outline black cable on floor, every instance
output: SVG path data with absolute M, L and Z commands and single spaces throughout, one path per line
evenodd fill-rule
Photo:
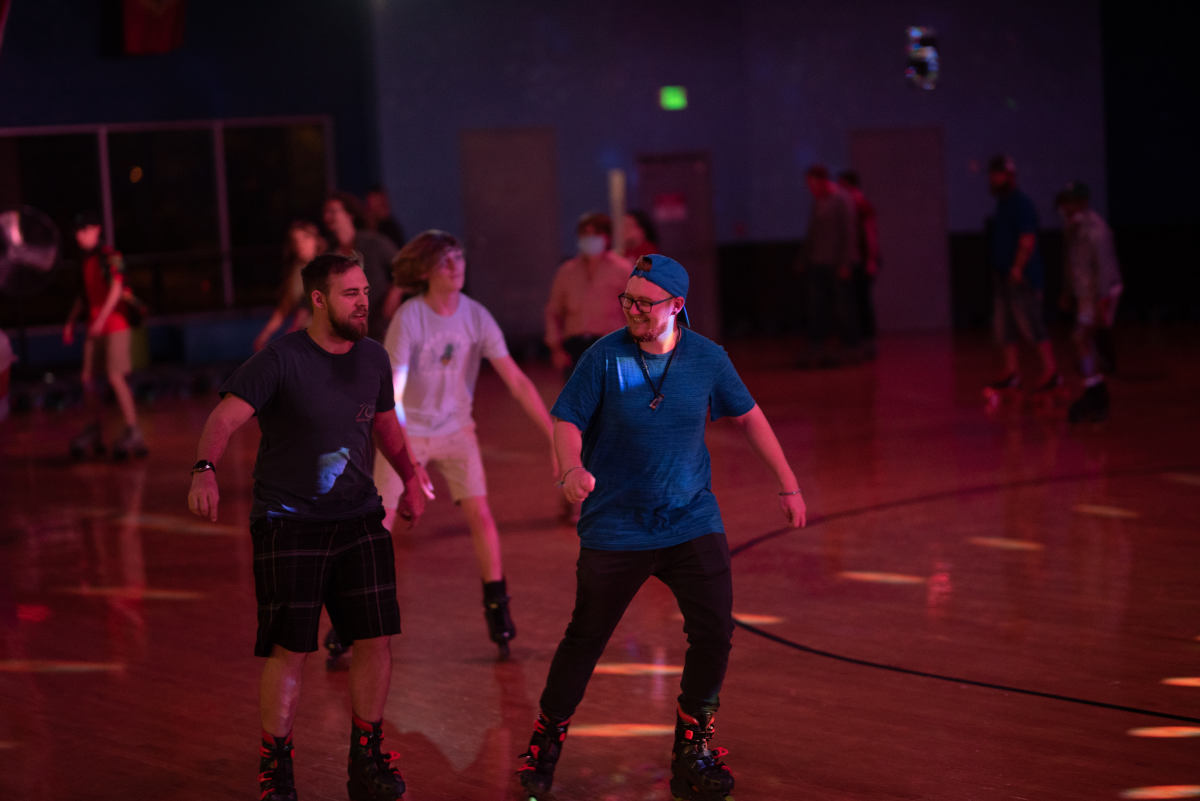
M 737 620 L 735 615 L 734 624 L 750 633 L 801 652 L 860 666 L 930 679 L 1129 713 L 1181 722 L 1200 724 L 1199 718 L 1059 694 L 941 674 L 857 658 L 819 649 L 773 634 L 753 625 Z M 1194 470 L 1194 466 L 1143 468 L 1031 479 L 936 492 L 913 498 L 886 502 L 816 517 L 809 522 L 809 527 L 833 520 L 958 496 L 983 493 L 1025 486 L 1033 486 L 1119 476 L 1139 475 Z M 788 533 L 796 533 L 798 529 L 782 528 L 752 539 L 731 549 L 731 558 L 765 542 Z

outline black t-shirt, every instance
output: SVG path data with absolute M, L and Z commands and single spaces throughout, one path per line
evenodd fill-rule
M 372 426 L 376 413 L 392 411 L 394 402 L 390 363 L 384 348 L 374 340 L 363 338 L 344 354 L 329 354 L 301 330 L 277 339 L 238 368 L 219 389 L 222 396 L 231 392 L 254 407 L 262 433 L 254 471 L 252 519 L 268 516 L 308 520 L 335 520 L 359 517 L 383 508 L 373 480 Z

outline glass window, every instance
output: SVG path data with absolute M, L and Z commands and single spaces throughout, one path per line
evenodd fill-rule
M 314 123 L 272 126 L 230 127 L 225 129 L 225 156 L 235 298 L 237 305 L 264 305 L 276 302 L 285 268 L 283 253 L 288 228 L 293 221 L 306 220 L 319 224 L 323 202 L 327 192 L 325 149 L 326 145 L 323 126 Z

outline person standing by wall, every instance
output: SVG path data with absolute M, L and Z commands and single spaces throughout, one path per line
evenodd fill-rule
M 326 200 L 323 212 L 323 220 L 332 237 L 331 249 L 345 257 L 358 257 L 370 284 L 372 296 L 368 334 L 371 338 L 381 341 L 391 318 L 402 299 L 401 291 L 391 283 L 391 265 L 397 246 L 384 235 L 365 229 L 365 217 L 361 204 L 355 196 L 347 192 L 335 192 Z
M 577 223 L 578 255 L 561 264 L 555 275 L 545 313 L 545 341 L 550 350 L 552 365 L 567 375 L 585 350 L 602 336 L 623 325 L 624 320 L 615 298 L 624 288 L 631 264 L 611 250 L 611 221 L 607 214 L 590 212 L 581 216 Z
M 623 226 L 623 240 L 622 254 L 631 263 L 642 256 L 658 252 L 657 231 L 652 219 L 645 211 L 638 209 L 631 209 L 624 215 Z
M 810 167 L 806 173 L 806 183 L 813 200 L 802 256 L 802 269 L 806 277 L 809 349 L 806 364 L 821 367 L 838 366 L 851 355 L 858 342 L 857 312 L 854 299 L 853 266 L 859 259 L 855 209 L 850 197 L 834 182 L 826 166 L 818 164 Z M 835 350 L 830 343 L 831 336 L 836 338 L 841 350 Z
M 838 185 L 850 198 L 855 208 L 855 224 L 859 258 L 852 267 L 852 279 L 858 327 L 863 356 L 868 359 L 875 358 L 876 321 L 873 289 L 880 265 L 878 231 L 875 207 L 866 196 L 861 187 L 861 179 L 855 170 L 845 170 L 838 175 Z
M 1097 336 L 1100 331 L 1111 331 L 1115 318 L 1116 309 L 1123 286 L 1111 230 L 1105 221 L 1090 205 L 1090 190 L 1084 183 L 1074 181 L 1067 184 L 1055 199 L 1064 224 L 1066 279 L 1064 283 L 1064 307 L 1074 301 L 1076 321 L 1074 337 L 1078 352 L 1085 391 L 1068 408 L 1068 418 L 1071 422 L 1100 421 L 1107 419 L 1110 407 L 1109 393 L 1097 347 Z
M 1041 370 L 1036 387 L 1037 392 L 1049 392 L 1062 384 L 1046 328 L 1042 306 L 1044 282 L 1044 266 L 1038 246 L 1038 219 L 1033 201 L 1018 187 L 1015 163 L 1009 156 L 996 155 L 988 163 L 989 189 L 997 200 L 990 233 L 989 246 L 993 292 L 993 323 L 995 336 L 1003 350 L 1005 374 L 988 387 L 995 391 L 1020 388 L 1018 339 L 1023 338 L 1035 347 L 1041 364 Z
M 386 237 L 398 248 L 407 242 L 403 228 L 392 213 L 388 196 L 384 187 L 380 184 L 374 184 L 367 192 L 364 198 L 364 211 L 366 228 Z

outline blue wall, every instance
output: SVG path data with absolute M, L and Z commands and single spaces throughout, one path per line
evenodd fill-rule
M 580 211 L 606 205 L 605 171 L 612 166 L 632 170 L 638 153 L 702 150 L 713 156 L 717 234 L 720 241 L 793 239 L 802 236 L 809 200 L 800 177 L 814 159 L 845 167 L 849 132 L 858 129 L 939 125 L 944 127 L 951 230 L 978 230 L 991 205 L 979 167 L 996 150 L 1012 151 L 1021 167 L 1023 182 L 1053 225 L 1050 197 L 1070 177 L 1091 183 L 1100 209 L 1106 208 L 1100 19 L 1097 2 L 1069 0 L 1047 6 L 1027 0 L 983 6 L 946 0 L 919 2 L 800 3 L 777 0 L 683 4 L 614 0 L 589 7 L 539 0 L 344 0 L 196 0 L 188 4 L 185 46 L 172 54 L 121 58 L 103 41 L 106 18 L 120 3 L 14 0 L 0 57 L 0 126 L 326 113 L 334 118 L 339 183 L 355 191 L 382 177 L 408 230 L 437 226 L 463 232 L 457 138 L 462 129 L 546 125 L 557 131 L 563 252 L 572 250 L 571 224 Z M 943 73 L 938 90 L 922 93 L 902 81 L 904 29 L 915 22 L 939 31 Z M 656 91 L 664 84 L 687 85 L 691 106 L 680 113 L 659 110 Z
M 835 168 L 846 166 L 849 132 L 858 129 L 943 126 L 951 228 L 956 231 L 979 230 L 992 205 L 982 170 L 990 154 L 1004 149 L 1016 156 L 1024 185 L 1038 203 L 1045 222 L 1053 224 L 1052 195 L 1067 179 L 1080 178 L 1094 186 L 1098 208 L 1105 209 L 1104 132 L 1100 22 L 1097 2 L 1066 0 L 1051 7 L 1027 0 L 983 7 L 946 0 L 914 2 L 807 3 L 759 0 L 691 5 L 616 0 L 589 8 L 543 1 L 428 0 L 374 4 L 382 171 L 399 215 L 411 231 L 433 226 L 463 231 L 457 135 L 464 129 L 548 124 L 557 130 L 563 251 L 573 250 L 571 226 L 578 212 L 606 205 L 605 169 L 632 168 L 639 153 L 700 150 L 712 154 L 719 241 L 793 239 L 802 236 L 810 202 L 801 177 L 808 164 L 821 159 Z M 933 93 L 917 90 L 903 81 L 905 30 L 910 23 L 932 26 L 939 32 L 943 79 Z M 687 86 L 691 105 L 682 113 L 659 110 L 656 90 L 667 83 Z
M 374 67 L 369 46 L 367 0 L 194 0 L 188 3 L 183 47 L 166 55 L 120 56 L 120 2 L 79 2 L 75 0 L 14 0 L 0 51 L 0 127 L 181 120 L 278 115 L 326 114 L 333 117 L 339 183 L 359 192 L 378 179 L 378 150 L 375 138 Z

